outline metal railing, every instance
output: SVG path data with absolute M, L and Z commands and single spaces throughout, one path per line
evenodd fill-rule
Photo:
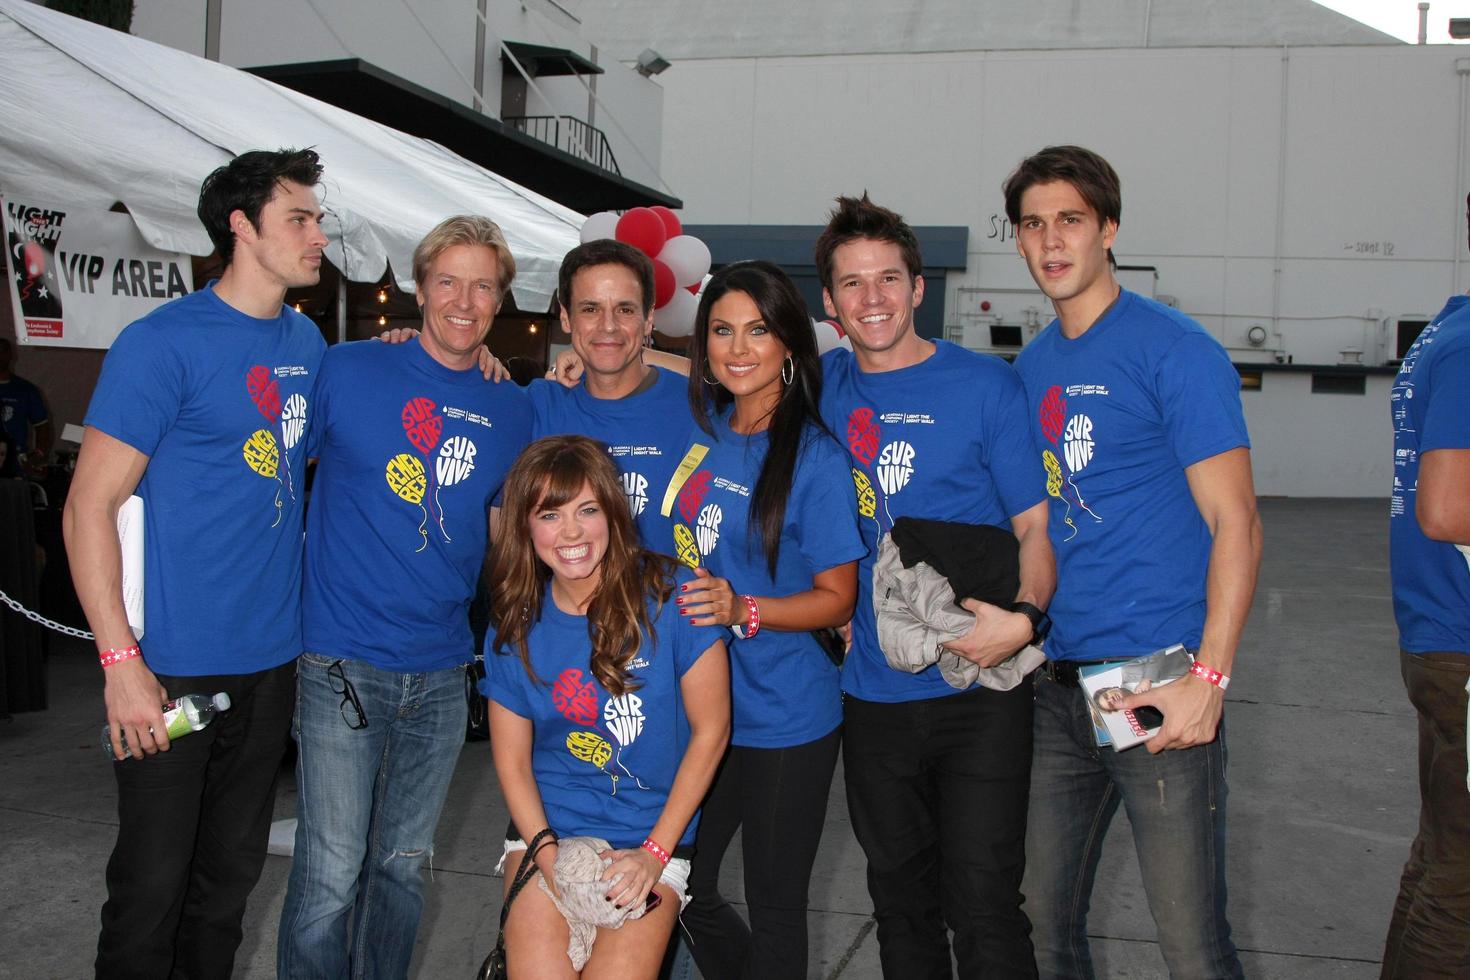
M 542 142 L 549 144 L 605 170 L 621 175 L 617 162 L 604 133 L 585 122 L 568 116 L 509 116 L 501 118 L 503 123 Z

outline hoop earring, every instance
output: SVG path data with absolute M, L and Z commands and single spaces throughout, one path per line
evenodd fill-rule
M 701 375 L 701 380 L 704 384 L 715 387 L 719 387 L 720 383 L 711 377 L 707 364 Z
M 781 372 L 781 378 L 784 384 L 788 386 L 792 384 L 794 380 L 794 361 L 791 355 L 787 354 Z

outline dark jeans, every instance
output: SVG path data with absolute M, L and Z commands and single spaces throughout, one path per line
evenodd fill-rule
M 953 976 L 946 926 L 954 932 L 953 949 L 961 978 L 1035 977 L 1029 922 L 1020 907 L 1031 753 L 1032 683 L 1030 678 L 1009 693 L 979 688 L 944 698 L 889 704 L 844 697 L 844 772 L 853 830 L 866 855 L 868 887 L 874 904 L 882 970 L 888 980 L 947 978 Z
M 1216 740 L 1206 745 L 1151 754 L 1141 745 L 1120 752 L 1096 746 L 1084 692 L 1041 678 L 1036 681 L 1035 740 L 1025 892 L 1034 932 L 1039 972 L 1043 978 L 1089 978 L 1094 976 L 1086 932 L 1086 919 L 1104 837 L 1121 801 L 1129 817 L 1150 910 L 1157 927 L 1161 951 L 1173 977 L 1188 980 L 1242 977 L 1226 914 L 1225 859 L 1225 732 L 1223 720 Z
M 276 775 L 283 757 L 294 703 L 295 661 L 249 675 L 157 676 L 170 695 L 229 693 L 233 705 L 204 729 L 172 742 L 169 752 L 112 763 L 118 784 L 119 836 L 107 868 L 108 899 L 103 908 L 95 971 L 98 979 L 229 978 L 242 933 L 241 923 L 247 899 L 263 867 L 273 807 Z
M 743 977 L 764 980 L 803 980 L 807 975 L 807 906 L 810 875 L 823 828 L 830 785 L 842 737 L 841 728 L 804 745 L 770 749 L 731 746 L 704 803 L 689 882 L 691 900 L 682 917 L 691 935 L 694 958 L 705 980 L 735 980 Z M 737 829 L 742 829 L 745 891 L 750 922 L 749 927 L 718 891 L 718 875 L 724 853 Z
M 1384 979 L 1461 978 L 1470 976 L 1470 792 L 1467 788 L 1467 682 L 1470 678 L 1470 655 L 1458 653 L 1409 654 L 1401 651 L 1401 669 L 1408 695 L 1417 712 L 1419 740 L 1418 764 L 1421 808 L 1419 828 L 1404 869 L 1386 943 L 1382 975 Z

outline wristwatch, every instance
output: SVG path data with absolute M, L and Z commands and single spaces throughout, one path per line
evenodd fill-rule
M 1032 624 L 1033 634 L 1029 642 L 1035 646 L 1040 646 L 1049 633 L 1052 623 L 1048 614 L 1033 604 L 1021 600 L 1010 605 L 1010 611 L 1024 614 Z

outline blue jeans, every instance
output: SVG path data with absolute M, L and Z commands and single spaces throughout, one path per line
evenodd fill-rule
M 358 661 L 341 660 L 341 673 L 354 688 L 368 725 L 353 730 L 358 720 L 351 702 L 344 703 L 341 681 L 327 673 L 338 660 L 306 652 L 299 660 L 296 716 L 298 815 L 294 857 L 278 935 L 278 976 L 284 978 L 399 978 L 407 976 L 422 908 L 421 866 L 432 854 L 434 832 L 465 735 L 467 707 L 463 666 L 413 675 L 382 670 Z
M 1085 920 L 1107 826 L 1122 801 L 1131 824 L 1149 907 L 1157 928 L 1161 950 L 1172 976 L 1192 980 L 1243 976 L 1226 916 L 1225 855 L 1226 746 L 1223 722 L 1214 743 L 1152 755 L 1142 745 L 1122 752 L 1096 746 L 1084 692 L 1039 675 L 1035 685 L 1034 748 L 1024 887 L 1040 977 L 1093 977 Z

